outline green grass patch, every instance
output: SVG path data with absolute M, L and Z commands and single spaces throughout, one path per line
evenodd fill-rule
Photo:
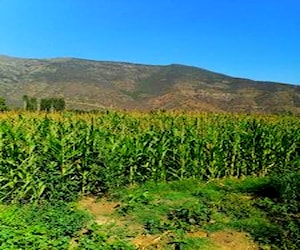
M 253 238 L 262 246 L 283 247 L 288 247 L 288 249 L 294 249 L 299 243 L 299 223 L 299 213 L 292 218 L 287 218 L 283 215 L 291 205 L 280 202 L 279 197 L 274 198 L 275 194 L 273 189 L 274 181 L 271 177 L 251 177 L 243 179 L 228 179 L 211 181 L 206 184 L 195 180 L 176 181 L 167 183 L 157 183 L 149 182 L 144 185 L 120 190 L 112 194 L 112 197 L 116 198 L 122 201 L 122 205 L 118 210 L 120 214 L 124 216 L 128 215 L 138 223 L 142 223 L 146 232 L 150 234 L 156 234 L 163 233 L 167 231 L 173 231 L 176 235 L 180 232 L 188 232 L 204 230 L 209 233 L 227 229 L 237 230 L 250 233 Z M 280 223 L 280 220 L 285 220 L 287 224 Z
M 96 216 L 80 210 L 77 206 L 67 203 L 36 205 L 0 205 L 0 249 L 7 249 L 135 249 L 134 240 L 137 236 L 159 238 L 160 249 L 209 249 L 214 249 L 214 243 L 210 235 L 216 233 L 229 231 L 249 233 L 261 248 L 282 249 L 298 249 L 299 243 L 299 201 L 296 196 L 287 194 L 287 189 L 283 189 L 274 196 L 274 192 L 269 192 L 275 184 L 284 187 L 283 182 L 292 187 L 298 175 L 280 178 L 280 183 L 276 182 L 279 178 L 271 177 L 214 180 L 206 183 L 191 179 L 161 183 L 147 182 L 143 185 L 137 185 L 117 189 L 111 192 L 103 201 L 117 201 L 118 205 L 111 215 L 111 223 L 97 224 Z M 292 204 L 286 204 L 287 196 Z
M 0 211 L 0 249 L 67 249 L 71 240 L 81 228 L 85 226 L 91 217 L 84 212 L 75 210 L 72 206 L 60 204 L 55 206 L 54 205 L 34 206 L 31 205 L 23 206 L 12 205 L 8 206 L 1 206 Z

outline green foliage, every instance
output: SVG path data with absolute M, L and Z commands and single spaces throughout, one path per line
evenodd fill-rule
M 77 245 L 74 249 L 96 250 L 100 249 L 107 250 L 132 250 L 136 249 L 134 246 L 124 240 L 118 239 L 111 239 L 108 234 L 102 231 L 100 226 L 96 224 L 91 224 L 84 233 L 77 241 Z
M 250 178 L 242 182 L 227 181 L 228 188 L 227 190 L 232 192 L 237 191 L 247 192 L 255 196 L 256 198 L 250 208 L 252 210 L 257 207 L 266 214 L 265 219 L 260 219 L 261 216 L 254 216 L 254 213 L 243 207 L 242 202 L 236 208 L 236 210 L 243 211 L 252 216 L 248 218 L 244 216 L 238 221 L 233 221 L 233 225 L 241 229 L 249 231 L 254 236 L 256 240 L 272 246 L 275 249 L 298 249 L 300 245 L 300 189 L 300 176 L 299 172 L 291 172 L 287 168 L 282 174 L 274 173 L 267 178 Z M 231 213 L 235 215 L 235 209 L 229 206 Z
M 72 200 L 82 194 L 97 194 L 107 192 L 107 190 L 131 184 L 143 183 L 147 181 L 159 181 L 182 180 L 188 178 L 203 180 L 209 180 L 226 177 L 266 176 L 273 172 L 279 173 L 284 169 L 298 171 L 300 164 L 299 148 L 300 142 L 299 118 L 291 117 L 266 117 L 262 118 L 243 116 L 203 115 L 195 115 L 164 113 L 159 112 L 154 114 L 132 114 L 117 112 L 108 112 L 100 114 L 75 115 L 71 113 L 50 115 L 46 114 L 28 115 L 8 115 L 1 118 L 0 135 L 0 200 L 7 202 L 36 202 L 44 199 L 51 200 L 55 199 Z
M 0 112 L 3 111 L 7 111 L 8 109 L 8 107 L 7 106 L 4 98 L 0 97 Z
M 274 198 L 279 198 L 282 202 L 286 203 L 290 203 L 292 201 L 300 201 L 300 172 L 285 172 L 284 174 L 278 175 L 276 174 L 271 176 L 269 184 L 270 188 L 277 190 L 278 195 Z M 294 208 L 290 207 L 291 211 L 292 210 L 297 208 Z M 294 204 L 289 204 L 292 205 Z
M 201 203 L 195 204 L 186 204 L 183 206 L 178 207 L 180 208 L 172 209 L 168 214 L 168 219 L 172 221 L 173 221 L 175 227 L 181 229 L 187 230 L 191 229 L 192 226 L 196 226 L 200 227 L 203 226 L 209 222 L 211 218 L 211 211 L 207 205 Z
M 65 108 L 65 102 L 64 98 L 42 98 L 40 104 L 40 110 L 45 111 L 63 111 Z
M 52 98 L 53 105 L 53 109 L 56 111 L 63 111 L 65 108 L 65 102 L 63 98 Z
M 38 108 L 38 103 L 37 98 L 33 97 L 29 97 L 26 95 L 24 95 L 23 98 L 24 106 L 24 110 L 32 111 L 36 111 Z
M 173 249 L 180 246 L 184 249 L 214 249 L 209 242 L 209 237 L 205 238 L 189 237 L 193 232 L 214 232 L 226 229 L 232 229 L 247 232 L 259 243 L 262 249 L 299 249 L 299 204 L 291 207 L 290 202 L 300 202 L 294 195 L 286 197 L 285 191 L 279 192 L 278 196 L 267 197 L 266 186 L 271 185 L 279 185 L 288 186 L 288 182 L 297 188 L 300 186 L 294 181 L 300 178 L 296 175 L 278 179 L 274 177 L 250 177 L 242 180 L 234 178 L 210 181 L 206 183 L 191 179 L 168 182 L 147 182 L 143 185 L 115 189 L 107 198 L 114 200 L 118 200 L 120 204 L 117 209 L 119 213 L 114 215 L 113 220 L 118 220 L 118 214 L 122 221 L 130 220 L 130 225 L 142 225 L 145 234 L 168 235 L 163 242 L 167 245 L 165 249 Z M 0 207 L 0 248 L 9 249 L 60 249 L 135 249 L 127 240 L 136 234 L 126 231 L 125 225 L 117 224 L 115 226 L 106 224 L 100 225 L 89 223 L 90 217 L 68 205 L 57 203 L 56 205 L 46 204 L 42 206 L 23 205 L 22 207 L 14 205 Z
M 27 95 L 23 95 L 23 99 L 22 97 L 23 101 L 23 106 L 24 110 L 28 110 L 27 105 L 28 107 L 29 97 Z
M 54 205 L 59 201 L 72 201 L 83 195 L 101 195 L 113 192 L 113 197 L 120 199 L 123 203 L 118 210 L 122 216 L 130 216 L 143 225 L 146 233 L 154 234 L 169 231 L 175 232 L 174 242 L 189 246 L 189 240 L 179 234 L 194 230 L 217 231 L 226 227 L 230 227 L 249 232 L 258 241 L 262 244 L 283 249 L 297 249 L 299 245 L 299 209 L 300 179 L 299 174 L 300 120 L 296 117 L 269 117 L 234 115 L 198 114 L 183 114 L 164 112 L 145 114 L 106 111 L 98 114 L 85 114 L 63 113 L 59 114 L 11 113 L 7 112 L 1 115 L 0 126 L 0 201 L 6 203 L 27 203 L 42 204 L 46 201 Z M 113 239 L 97 227 L 91 226 L 84 235 L 77 234 L 85 220 L 77 215 L 61 216 L 70 212 L 62 207 L 57 211 L 32 209 L 32 213 L 22 211 L 26 215 L 19 219 L 9 221 L 0 215 L 1 223 L 0 238 L 2 245 L 8 249 L 14 244 L 27 249 L 46 249 L 45 241 L 48 247 L 63 249 L 73 236 L 78 240 L 78 249 L 94 249 L 102 243 L 104 249 L 130 249 L 130 245 L 120 239 Z M 21 216 L 8 209 L 9 217 Z M 207 180 L 208 184 L 198 182 Z M 25 236 L 30 239 L 25 242 Z
M 58 203 L 54 205 L 50 204 L 45 204 L 42 206 L 18 206 L 14 205 L 6 206 L 0 206 L 0 249 L 34 249 L 38 250 L 43 249 L 75 249 L 99 249 L 116 250 L 135 249 L 126 241 L 105 233 L 97 224 L 90 224 L 91 216 L 86 213 L 76 209 L 69 204 Z
M 37 98 L 31 97 L 28 102 L 27 105 L 27 110 L 32 111 L 36 111 L 37 109 L 38 104 L 37 102 Z
M 41 99 L 40 106 L 40 110 L 43 111 L 48 111 L 48 112 L 50 111 L 52 107 L 52 103 L 51 99 L 47 98 L 48 99 Z
M 300 243 L 300 172 L 290 172 L 283 175 L 273 175 L 270 179 L 268 184 L 267 182 L 267 187 L 272 190 L 277 190 L 271 194 L 277 194 L 272 196 L 262 197 L 258 202 L 258 206 L 262 209 L 267 212 L 270 220 L 271 221 L 276 224 L 280 231 L 279 235 L 275 235 L 274 239 L 277 244 L 275 244 L 281 248 L 279 249 L 299 249 Z
M 58 204 L 57 205 L 31 206 L 4 206 L 0 207 L 0 249 L 7 249 L 68 249 L 71 240 L 83 226 L 87 223 L 90 218 L 87 214 L 77 211 L 68 205 Z
M 123 205 L 118 209 L 123 216 L 127 215 L 143 224 L 146 232 L 152 234 L 162 234 L 168 231 L 176 232 L 177 235 L 180 232 L 201 231 L 205 230 L 211 232 L 222 230 L 226 228 L 231 228 L 250 233 L 255 240 L 260 243 L 261 247 L 271 247 L 275 249 L 299 249 L 300 228 L 299 219 L 299 199 L 296 207 L 290 204 L 295 204 L 292 197 L 285 201 L 279 197 L 275 198 L 269 198 L 264 195 L 269 195 L 265 186 L 270 184 L 274 185 L 272 178 L 267 177 L 259 178 L 250 177 L 243 180 L 233 179 L 218 180 L 206 184 L 202 184 L 196 181 L 179 181 L 163 184 L 147 183 L 141 187 L 131 189 L 121 190 L 115 193 L 115 198 L 122 199 Z M 145 203 L 145 191 L 148 197 Z M 297 184 L 293 179 L 292 184 Z
M 65 108 L 65 102 L 64 98 L 42 98 L 39 103 L 36 97 L 30 97 L 26 95 L 24 95 L 23 98 L 24 106 L 24 110 L 33 111 L 37 111 L 38 109 L 42 111 L 63 111 Z

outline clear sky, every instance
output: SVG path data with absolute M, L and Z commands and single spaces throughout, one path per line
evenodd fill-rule
M 196 66 L 237 77 L 300 84 L 300 0 L 142 0 L 0 0 L 0 54 L 19 57 L 42 58 L 65 57 L 76 57 L 89 59 L 121 61 L 150 64 L 166 64 L 177 63 Z

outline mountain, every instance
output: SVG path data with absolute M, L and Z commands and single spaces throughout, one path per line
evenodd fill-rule
M 53 97 L 65 97 L 68 109 L 90 109 L 108 108 L 146 110 L 161 109 L 177 109 L 226 112 L 253 112 L 272 113 L 289 112 L 300 114 L 300 86 L 269 82 L 262 82 L 246 79 L 236 78 L 195 67 L 174 64 L 165 66 L 151 65 L 146 65 L 118 62 L 96 61 L 71 58 L 41 59 L 23 59 L 4 56 L 0 56 L 0 95 L 6 99 L 9 106 L 14 107 L 22 107 L 22 99 L 23 95 L 33 96 L 38 98 Z

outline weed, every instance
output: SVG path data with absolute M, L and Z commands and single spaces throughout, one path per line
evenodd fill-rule
M 102 230 L 100 226 L 96 224 L 93 224 L 88 227 L 84 233 L 77 241 L 76 247 L 74 247 L 74 249 L 95 250 L 101 249 L 106 250 L 133 250 L 135 249 L 133 245 L 132 246 L 129 242 L 116 238 L 118 239 L 113 239 Z
M 87 214 L 73 209 L 72 207 L 60 204 L 59 206 L 47 205 L 42 207 L 30 206 L 8 206 L 10 207 L 5 206 L 1 207 L 0 220 L 0 249 L 67 249 L 71 239 L 76 233 L 79 230 L 85 225 L 90 218 Z

